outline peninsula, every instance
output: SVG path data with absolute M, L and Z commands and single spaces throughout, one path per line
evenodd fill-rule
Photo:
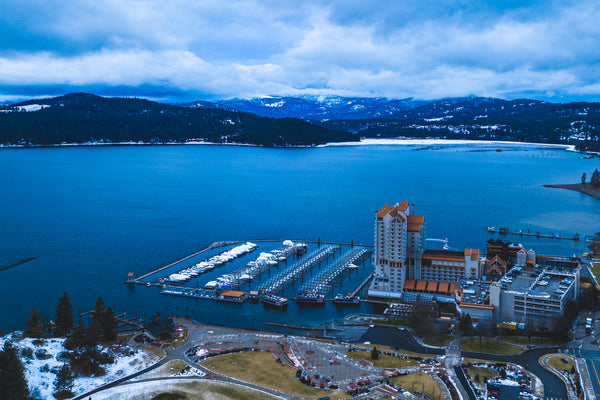
M 584 184 L 579 183 L 575 184 L 558 184 L 544 185 L 544 187 L 553 188 L 558 188 L 567 189 L 579 192 L 595 198 L 600 200 L 600 186 L 593 186 L 590 184 Z

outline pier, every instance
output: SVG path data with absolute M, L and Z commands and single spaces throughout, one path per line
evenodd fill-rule
M 517 231 L 512 231 L 507 228 L 503 227 L 496 228 L 494 227 L 490 227 L 485 230 L 491 233 L 498 233 L 502 235 L 506 234 L 533 237 L 543 238 L 558 239 L 576 241 L 580 241 L 580 235 L 576 234 L 573 236 L 563 236 L 559 233 L 555 234 L 546 234 L 538 232 L 525 232 L 521 230 Z M 584 240 L 588 240 L 587 235 Z
M 24 260 L 6 267 L 0 268 L 0 272 L 2 272 L 18 266 L 29 262 L 37 259 L 39 257 L 31 257 L 31 258 Z
M 341 258 L 338 262 L 334 263 L 329 267 L 303 285 L 300 290 L 301 293 L 310 293 L 313 295 L 326 295 L 334 290 L 332 289 L 342 281 L 344 272 L 349 271 L 351 265 L 359 265 L 364 263 L 370 256 L 372 252 L 369 250 L 363 248 L 361 249 L 352 249 Z
M 354 297 L 363 289 L 374 276 L 376 272 L 372 272 L 361 284 L 352 294 L 351 296 Z
M 334 255 L 338 248 L 331 246 L 325 246 L 314 251 L 304 260 L 289 268 L 285 271 L 259 287 L 266 292 L 271 293 L 275 293 L 282 292 L 285 288 L 296 280 L 304 276 L 304 274 L 312 270 L 316 266 L 321 264 L 324 260 L 328 260 L 329 256 Z
M 227 246 L 229 245 L 242 243 L 245 241 L 231 241 L 229 242 L 215 242 L 205 248 L 171 263 L 151 271 L 136 278 L 129 279 L 125 282 L 135 284 L 142 284 L 142 280 L 148 277 L 158 273 L 180 263 L 203 253 L 207 251 L 215 248 Z

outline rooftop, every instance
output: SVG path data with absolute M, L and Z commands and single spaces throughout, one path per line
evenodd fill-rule
M 562 298 L 571 286 L 576 283 L 576 273 L 567 269 L 554 267 L 526 266 L 517 265 L 510 270 L 499 282 L 502 289 L 506 291 L 511 291 L 519 293 L 528 293 L 528 296 L 553 298 L 558 299 Z

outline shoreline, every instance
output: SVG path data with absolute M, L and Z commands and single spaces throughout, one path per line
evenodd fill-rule
M 194 145 L 234 146 L 257 147 L 280 149 L 313 148 L 336 147 L 365 146 L 415 146 L 440 145 L 476 145 L 486 145 L 538 147 L 576 152 L 575 145 L 565 144 L 540 143 L 528 142 L 482 140 L 441 139 L 433 138 L 361 138 L 360 141 L 352 142 L 329 142 L 324 144 L 314 145 L 274 146 L 265 146 L 249 143 L 223 143 L 211 142 L 200 140 L 191 140 L 184 142 L 153 143 L 129 141 L 125 142 L 97 142 L 67 143 L 40 145 L 0 144 L 0 149 L 50 148 L 77 147 L 112 146 L 161 146 Z M 581 152 L 585 154 L 594 154 L 596 153 Z
M 590 183 L 583 185 L 580 183 L 577 184 L 551 184 L 543 185 L 544 187 L 551 188 L 567 189 L 569 190 L 576 191 L 594 198 L 600 201 L 600 187 L 594 188 L 591 187 Z

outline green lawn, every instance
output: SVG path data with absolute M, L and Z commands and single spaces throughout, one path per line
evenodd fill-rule
M 423 338 L 423 342 L 428 345 L 433 346 L 443 347 L 449 343 L 453 338 L 451 335 L 443 335 L 440 341 L 440 337 L 437 336 L 433 337 L 427 337 Z
M 406 390 L 413 392 L 421 392 L 426 394 L 434 400 L 443 400 L 444 398 L 443 392 L 436 382 L 428 375 L 422 372 L 413 373 L 413 374 L 397 377 L 392 379 L 392 382 L 396 385 Z
M 403 326 L 408 326 L 408 322 L 407 320 L 399 319 L 376 319 L 371 321 L 373 324 L 382 325 Z
M 471 338 L 462 340 L 461 346 L 462 350 L 469 351 L 494 354 L 505 355 L 514 355 L 519 354 L 523 352 L 523 347 L 503 342 L 498 343 L 497 341 L 493 339 L 488 341 L 485 339 L 481 340 L 481 344 L 479 338 Z
M 592 264 L 591 271 L 594 276 L 596 280 L 596 281 L 600 281 L 600 262 L 593 262 L 592 261 L 591 266 Z
M 522 344 L 539 344 L 541 343 L 546 344 L 553 343 L 552 338 L 546 337 L 542 337 L 532 336 L 530 341 L 528 336 L 523 336 L 509 335 L 502 338 L 507 341 Z
M 355 360 L 365 360 L 371 362 L 374 366 L 382 368 L 399 368 L 419 365 L 421 363 L 419 361 L 401 358 L 396 357 L 382 354 L 380 354 L 377 360 L 371 359 L 371 352 L 349 352 L 345 354 L 348 357 Z
M 287 365 L 275 362 L 275 358 L 271 354 L 264 352 L 245 352 L 243 353 L 234 353 L 215 357 L 204 360 L 201 364 L 205 367 L 222 374 L 253 383 L 260 386 L 267 387 L 292 395 L 304 398 L 313 399 L 326 396 L 332 399 L 341 399 L 351 397 L 342 390 L 329 390 L 319 389 L 305 385 L 297 380 L 295 376 L 295 370 Z
M 478 374 L 479 378 L 478 384 L 484 382 L 485 377 L 486 378 L 490 378 L 495 377 L 499 374 L 493 369 L 482 367 L 472 367 L 467 369 L 467 371 L 472 380 L 475 381 L 475 378 Z
M 556 356 L 548 359 L 548 364 L 553 368 L 557 370 L 569 370 L 569 372 L 574 365 L 574 363 L 571 357 L 565 356 Z

